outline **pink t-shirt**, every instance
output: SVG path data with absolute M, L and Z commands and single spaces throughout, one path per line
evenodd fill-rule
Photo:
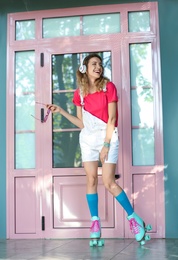
M 108 82 L 106 85 L 106 92 L 102 91 L 93 93 L 88 95 L 84 97 L 84 109 L 93 115 L 100 119 L 106 123 L 108 122 L 108 103 L 115 102 L 119 101 L 118 100 L 117 91 L 116 87 L 112 82 Z M 82 106 L 81 104 L 81 100 L 79 92 L 79 89 L 78 89 L 74 92 L 73 103 L 77 106 Z M 117 112 L 117 118 L 115 126 L 117 127 L 118 123 L 118 110 Z

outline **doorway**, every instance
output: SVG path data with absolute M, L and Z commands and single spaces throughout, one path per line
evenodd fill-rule
M 44 104 L 49 102 L 59 104 L 71 113 L 75 115 L 75 108 L 71 101 L 76 85 L 75 72 L 83 57 L 90 52 L 97 52 L 103 57 L 105 73 L 116 85 L 119 95 L 119 130 L 120 140 L 119 161 L 116 174 L 121 174 L 121 178 L 117 180 L 127 193 L 136 211 L 149 223 L 153 225 L 152 237 L 164 237 L 164 202 L 163 169 L 162 136 L 162 127 L 156 122 L 162 122 L 159 56 L 159 44 L 156 33 L 158 23 L 154 24 L 150 23 L 152 16 L 157 17 L 157 5 L 154 3 L 144 4 L 144 10 L 140 4 L 118 5 L 104 6 L 96 8 L 94 15 L 89 7 L 78 11 L 77 16 L 74 9 L 64 10 L 61 18 L 56 10 L 46 12 L 42 11 L 9 15 L 9 51 L 8 56 L 9 62 L 8 73 L 11 77 L 8 81 L 7 114 L 8 119 L 7 130 L 9 138 L 7 142 L 8 210 L 8 230 L 9 238 L 65 238 L 88 237 L 88 230 L 90 226 L 89 214 L 85 199 L 85 176 L 82 165 L 78 140 L 79 130 L 59 115 L 49 115 L 46 123 L 41 122 L 46 112 Z M 121 208 L 104 188 L 101 182 L 101 169 L 99 166 L 99 207 L 104 237 L 131 237 L 125 214 Z M 90 26 L 92 20 L 97 21 L 98 28 Z M 128 15 L 126 24 L 125 22 L 126 14 Z M 83 29 L 78 25 L 83 23 Z

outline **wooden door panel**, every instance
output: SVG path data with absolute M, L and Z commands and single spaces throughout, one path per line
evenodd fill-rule
M 36 182 L 35 177 L 16 177 L 15 180 L 15 233 L 18 234 L 35 234 L 36 232 L 36 212 L 37 208 L 36 201 Z

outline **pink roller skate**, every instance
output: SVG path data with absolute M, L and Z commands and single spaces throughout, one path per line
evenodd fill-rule
M 90 247 L 97 246 L 101 247 L 104 246 L 104 239 L 101 239 L 101 228 L 100 221 L 99 217 L 94 216 L 91 220 L 92 220 L 92 224 L 90 230 L 90 237 L 91 239 L 89 243 Z
M 145 243 L 145 241 L 149 241 L 151 239 L 150 235 L 146 235 L 146 233 L 152 229 L 151 225 L 149 225 L 145 226 L 145 224 L 141 218 L 135 213 L 134 213 L 126 218 L 130 221 L 130 228 L 132 232 L 135 236 L 136 241 L 140 243 L 140 245 L 144 245 Z

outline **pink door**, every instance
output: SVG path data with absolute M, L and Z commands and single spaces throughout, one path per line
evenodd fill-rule
M 117 181 L 124 188 L 132 202 L 135 209 L 147 222 L 153 225 L 152 237 L 164 237 L 164 206 L 163 167 L 161 115 L 161 90 L 159 78 L 159 47 L 157 38 L 152 32 L 156 30 L 157 23 L 150 25 L 151 31 L 146 33 L 135 32 L 134 23 L 129 30 L 125 21 L 127 9 L 131 24 L 139 16 L 137 12 L 144 7 L 137 5 L 119 5 L 107 7 L 97 7 L 93 9 L 85 8 L 78 10 L 78 17 L 75 10 L 71 9 L 63 10 L 61 16 L 70 16 L 70 18 L 51 19 L 59 15 L 58 11 L 33 12 L 26 14 L 13 14 L 9 16 L 9 64 L 8 71 L 7 112 L 8 121 L 7 128 L 7 167 L 8 185 L 7 189 L 8 205 L 8 238 L 73 238 L 88 237 L 90 222 L 90 217 L 85 198 L 86 192 L 85 185 L 86 181 L 84 171 L 82 167 L 80 151 L 78 141 L 79 129 L 59 115 L 49 115 L 46 124 L 40 121 L 47 111 L 43 105 L 34 102 L 59 104 L 71 113 L 75 115 L 75 107 L 71 101 L 76 85 L 75 72 L 85 54 L 89 52 L 99 52 L 102 56 L 106 75 L 116 84 L 120 98 L 119 107 L 119 124 L 120 146 L 119 162 L 116 174 L 121 173 L 121 178 Z M 128 237 L 132 236 L 123 210 L 103 187 L 101 179 L 101 169 L 99 166 L 98 170 L 99 178 L 99 207 L 103 230 L 102 231 L 104 237 Z M 148 20 L 156 13 L 156 4 L 149 4 L 141 14 L 145 16 L 146 21 L 145 30 L 148 30 Z M 89 28 L 93 18 L 100 22 L 101 28 Z M 113 29 L 110 20 L 115 24 L 120 18 L 120 25 Z M 81 36 L 81 22 L 87 27 Z M 59 28 L 66 37 L 60 37 L 56 28 Z M 107 33 L 108 25 L 113 31 L 112 35 Z M 101 13 L 96 18 L 91 12 Z M 99 29 L 106 32 L 98 34 Z M 72 23 L 72 32 L 68 23 Z M 107 21 L 105 27 L 103 21 Z
M 71 38 L 68 42 L 67 49 L 65 41 L 60 41 L 60 54 L 58 44 L 55 40 L 52 45 L 48 44 L 38 52 L 16 52 L 16 78 L 21 77 L 21 70 L 24 65 L 25 60 L 31 61 L 33 65 L 28 65 L 36 68 L 36 83 L 35 98 L 36 104 L 32 101 L 35 110 L 28 114 L 28 118 L 31 122 L 35 130 L 16 130 L 16 140 L 14 149 L 17 154 L 14 163 L 17 168 L 12 171 L 14 177 L 10 178 L 11 190 L 11 204 L 15 199 L 15 203 L 10 211 L 15 217 L 11 218 L 10 233 L 10 238 L 25 237 L 50 237 L 55 238 L 88 237 L 88 232 L 90 225 L 90 216 L 86 201 L 86 177 L 82 166 L 80 150 L 78 140 L 80 130 L 58 114 L 53 116 L 50 114 L 46 123 L 41 123 L 41 117 L 45 116 L 46 110 L 43 103 L 52 103 L 59 104 L 71 113 L 75 115 L 75 107 L 72 103 L 72 99 L 73 93 L 76 88 L 75 73 L 82 59 L 88 51 L 93 52 L 99 52 L 103 57 L 105 70 L 108 77 L 112 77 L 117 86 L 121 86 L 120 78 L 120 54 L 119 45 L 116 49 L 113 45 L 112 39 L 105 44 L 106 38 L 100 36 L 95 38 L 93 48 L 91 39 L 89 45 L 86 43 L 90 41 L 87 36 L 79 45 Z M 116 205 L 112 196 L 107 192 L 102 184 L 101 177 L 101 170 L 100 166 L 98 170 L 99 178 L 99 188 L 98 186 L 99 197 L 100 217 L 102 221 L 103 231 L 103 236 L 108 237 L 124 237 L 123 220 L 123 212 L 121 208 Z M 27 162 L 28 167 L 35 167 L 32 169 L 22 169 L 20 163 L 23 159 L 18 155 L 20 148 L 18 144 L 18 139 L 21 135 L 30 134 L 35 136 L 33 141 L 35 144 L 36 159 L 33 158 L 33 164 Z M 18 111 L 19 102 L 16 96 L 15 101 L 17 122 L 19 116 Z M 28 103 L 32 95 L 33 91 L 29 93 L 25 93 L 28 97 L 26 101 Z M 122 172 L 121 163 L 117 172 Z M 33 63 L 40 57 L 39 62 Z M 16 87 L 18 90 L 18 81 L 17 79 Z M 115 63 L 115 70 L 112 68 Z M 16 123 L 16 129 L 19 125 Z M 28 70 L 32 70 L 29 66 Z
M 86 177 L 82 166 L 80 150 L 78 140 L 79 134 L 79 130 L 64 118 L 59 115 L 55 115 L 42 127 L 45 134 L 49 139 L 44 146 L 44 165 L 45 169 L 48 173 L 45 177 L 45 181 L 49 184 L 48 188 L 50 196 L 48 201 L 49 205 L 45 205 L 46 209 L 44 210 L 45 223 L 46 229 L 45 236 L 50 237 L 88 237 L 88 232 L 90 225 L 90 216 L 86 201 Z M 76 79 L 75 72 L 86 52 L 99 52 L 103 57 L 105 70 L 109 77 L 113 74 L 111 60 L 120 66 L 120 59 L 115 60 L 112 52 L 117 52 L 117 56 L 120 57 L 119 46 L 115 51 L 111 40 L 104 44 L 106 41 L 105 37 L 95 37 L 94 43 L 92 48 L 92 41 L 87 37 L 80 42 L 80 45 L 71 38 L 68 42 L 67 49 L 65 39 L 62 43 L 60 39 L 60 54 L 59 51 L 58 42 L 54 42 L 53 46 L 49 45 L 44 50 L 44 64 L 47 64 L 40 70 L 44 76 L 42 86 L 52 86 L 46 89 L 46 94 L 40 102 L 59 104 L 71 113 L 75 115 L 75 107 L 72 103 L 73 92 L 76 88 Z M 100 215 L 102 222 L 104 236 L 123 236 L 123 227 L 115 219 L 115 211 L 119 215 L 123 215 L 122 210 L 116 207 L 113 198 L 105 189 L 102 184 L 101 177 L 99 177 L 99 187 Z M 119 70 L 115 77 L 115 81 L 119 83 Z M 98 174 L 101 175 L 101 170 L 99 167 Z M 89 46 L 86 42 L 90 42 Z M 46 210 L 50 207 L 50 211 Z M 43 200 L 46 204 L 46 199 Z

